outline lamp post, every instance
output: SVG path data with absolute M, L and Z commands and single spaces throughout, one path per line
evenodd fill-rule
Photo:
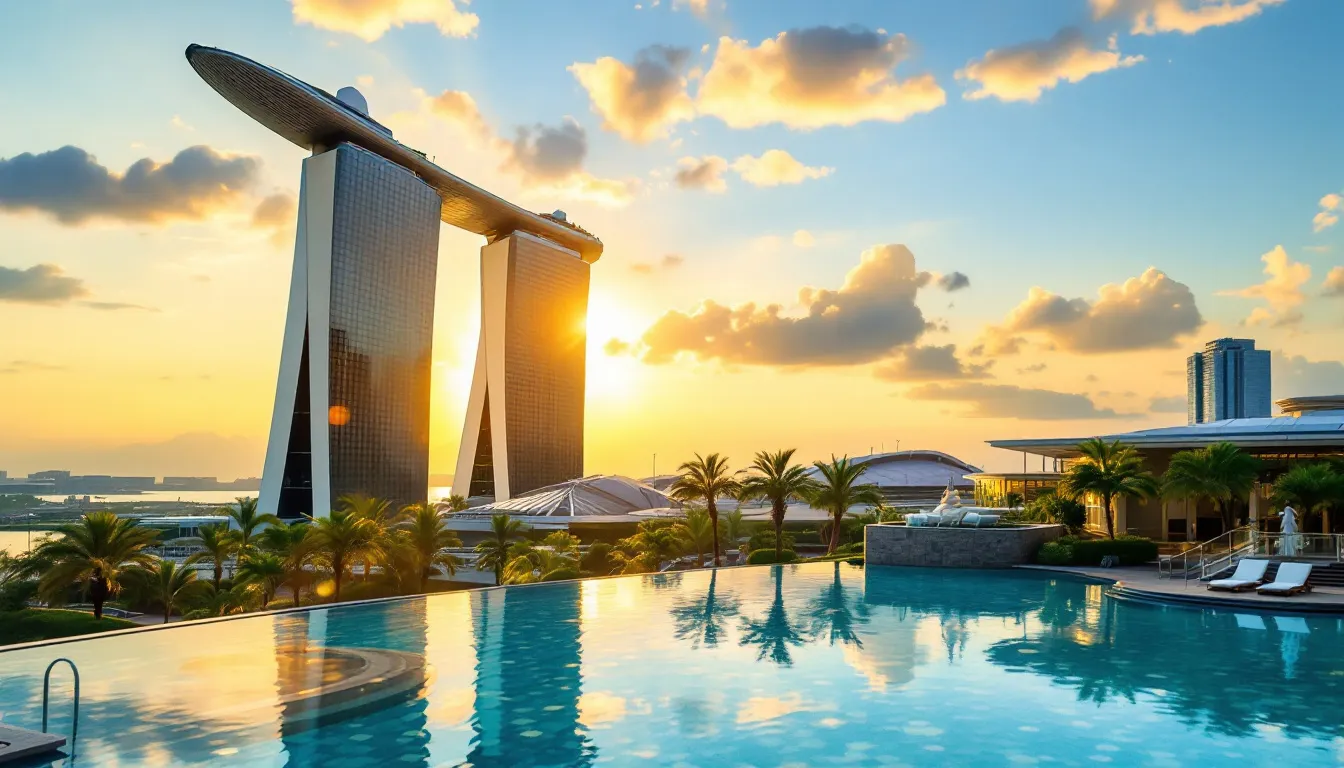
M 27 544 L 26 553 L 31 553 L 32 547 L 31 548 L 32 519 L 36 517 L 36 513 L 27 513 L 28 523 L 26 526 L 27 540 Z

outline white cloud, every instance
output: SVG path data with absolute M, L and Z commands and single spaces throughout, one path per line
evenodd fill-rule
M 1344 266 L 1334 266 L 1328 273 L 1324 281 L 1323 289 L 1323 293 L 1330 296 L 1344 296 Z
M 800 229 L 795 231 L 792 237 L 792 241 L 795 246 L 801 248 L 812 248 L 815 244 L 815 237 L 807 230 Z

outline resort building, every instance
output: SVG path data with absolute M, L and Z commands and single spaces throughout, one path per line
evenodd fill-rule
M 974 483 L 974 502 L 976 506 L 987 507 L 1016 507 L 1033 501 L 1044 492 L 1053 492 L 1062 476 L 1059 472 L 982 473 L 969 474 L 966 478 Z
M 980 469 L 945 453 L 929 450 L 909 450 L 852 457 L 853 463 L 864 466 L 861 482 L 878 486 L 885 502 L 891 506 L 926 507 L 936 505 L 949 484 L 959 491 L 970 492 L 975 486 L 968 476 L 980 472 Z M 819 471 L 813 467 L 809 472 L 814 478 L 819 476 Z
M 1206 343 L 1204 351 L 1192 354 L 1187 360 L 1187 407 L 1189 424 L 1195 424 L 1242 418 L 1268 418 L 1271 414 L 1271 358 L 1269 350 L 1256 350 L 1254 340 L 1223 338 Z
M 186 59 L 206 82 L 235 106 L 285 139 L 313 152 L 303 163 L 293 270 L 273 416 L 259 500 L 260 510 L 287 518 L 326 515 L 342 494 L 363 493 L 401 504 L 426 502 L 433 309 L 440 221 L 482 236 L 483 328 L 459 476 L 500 498 L 582 474 L 584 337 L 589 265 L 600 257 L 603 243 L 560 215 L 544 216 L 529 212 L 457 177 L 393 138 L 392 132 L 371 117 L 364 97 L 354 88 L 341 88 L 335 96 L 269 67 L 224 50 L 191 45 Z
M 1344 395 L 1290 398 L 1276 401 L 1283 415 L 1276 417 L 1232 419 L 1100 436 L 1107 441 L 1118 440 L 1138 449 L 1149 471 L 1159 476 L 1166 471 L 1172 455 L 1178 451 L 1203 448 L 1217 442 L 1228 441 L 1262 460 L 1261 478 L 1249 498 L 1239 501 L 1239 518 L 1254 520 L 1269 516 L 1269 483 L 1296 462 L 1344 456 Z M 1116 530 L 1168 541 L 1198 541 L 1211 539 L 1224 532 L 1223 520 L 1210 503 L 1156 498 L 1142 501 L 1119 499 L 1115 500 Z M 1089 435 L 1063 438 L 990 440 L 990 446 L 1060 460 L 1064 466 L 1079 456 L 1077 445 Z M 1098 499 L 1087 499 L 1087 529 L 1102 533 L 1107 525 Z

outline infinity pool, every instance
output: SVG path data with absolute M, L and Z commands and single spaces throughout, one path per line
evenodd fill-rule
M 811 564 L 551 584 L 247 618 L 0 654 L 0 715 L 5 723 L 39 726 L 42 669 L 56 655 L 73 658 L 84 676 L 76 765 L 500 766 L 985 766 L 996 765 L 1299 766 L 1344 764 L 1344 622 L 1328 619 L 1242 615 L 1118 603 L 1098 585 L 1040 573 L 951 571 Z M 69 732 L 67 672 L 53 697 L 56 732 Z

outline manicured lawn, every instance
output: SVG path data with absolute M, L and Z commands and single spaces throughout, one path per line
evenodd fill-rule
M 4 645 L 73 636 L 134 627 L 135 623 L 122 619 L 107 617 L 97 620 L 89 613 L 68 610 L 27 608 L 19 611 L 0 613 L 0 645 Z

